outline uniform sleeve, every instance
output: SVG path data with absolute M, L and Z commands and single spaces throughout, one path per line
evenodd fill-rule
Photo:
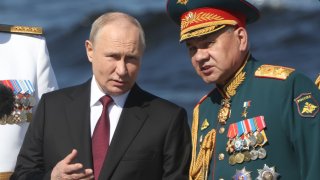
M 13 174 L 9 180 L 35 180 L 50 179 L 51 172 L 45 172 L 44 162 L 43 155 L 43 151 L 42 144 L 43 146 L 44 120 L 44 113 L 45 101 L 43 97 L 40 101 L 32 122 L 31 122 L 27 132 L 22 146 L 19 154 L 17 158 L 17 163 Z
M 292 86 L 293 90 L 293 97 L 292 102 L 293 110 L 292 114 L 293 118 L 292 122 L 293 126 L 291 133 L 292 138 L 297 159 L 300 166 L 300 179 L 311 180 L 318 179 L 320 167 L 320 117 L 319 110 L 320 92 L 312 81 L 308 78 L 303 75 L 298 74 L 294 78 Z
M 163 173 L 163 180 L 187 180 L 189 176 L 188 175 L 190 162 L 191 152 L 191 135 L 187 120 L 187 116 L 185 110 L 180 109 L 180 110 L 177 114 L 173 116 L 172 122 L 168 130 L 164 146 L 164 157 L 163 163 L 164 161 L 163 168 L 164 172 Z
M 45 39 L 41 39 L 41 43 L 39 45 L 39 52 L 37 60 L 37 94 L 40 100 L 42 94 L 58 89 L 58 86 L 56 78 L 52 67 L 51 64 L 47 47 Z

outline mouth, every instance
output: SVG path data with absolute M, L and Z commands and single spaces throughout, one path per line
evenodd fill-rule
M 114 84 L 114 86 L 124 86 L 126 83 L 126 81 L 122 80 L 112 80 Z
M 212 72 L 212 68 L 211 70 L 212 66 L 206 65 L 205 65 L 200 68 L 201 72 L 205 75 L 210 75 Z

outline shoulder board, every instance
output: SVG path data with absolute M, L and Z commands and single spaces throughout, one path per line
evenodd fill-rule
M 266 78 L 270 78 L 282 80 L 288 79 L 286 78 L 296 69 L 281 66 L 269 65 L 265 65 L 267 64 L 260 66 L 255 72 L 255 77 Z
M 320 90 L 320 73 L 315 82 L 315 83 L 319 90 Z
M 16 33 L 21 34 L 25 34 L 42 35 L 43 33 L 43 29 L 40 27 L 24 26 L 8 25 L 0 24 L 0 32 Z

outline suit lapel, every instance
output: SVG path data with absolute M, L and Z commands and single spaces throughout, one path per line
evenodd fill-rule
M 109 148 L 108 153 L 103 166 L 100 174 L 99 179 L 103 180 L 107 179 L 111 179 L 112 174 L 128 148 L 138 133 L 147 118 L 146 112 L 142 109 L 146 106 L 141 99 L 141 90 L 135 85 L 129 94 L 121 115 L 114 135 Z
M 76 161 L 83 164 L 85 168 L 92 168 L 92 157 L 91 144 L 90 121 L 90 80 L 79 87 L 77 91 L 72 92 L 70 95 L 71 100 L 66 106 L 67 120 L 69 127 L 70 132 L 73 143 L 73 148 L 77 149 L 78 153 Z

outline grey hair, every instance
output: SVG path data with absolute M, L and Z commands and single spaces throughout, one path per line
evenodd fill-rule
M 140 33 L 140 40 L 143 50 L 146 48 L 145 35 L 144 31 L 139 21 L 135 18 L 127 14 L 120 12 L 109 12 L 102 15 L 95 20 L 92 25 L 91 28 L 89 39 L 92 43 L 94 43 L 96 36 L 99 30 L 106 25 L 119 20 L 119 19 L 123 19 L 126 20 L 134 25 L 139 29 Z

